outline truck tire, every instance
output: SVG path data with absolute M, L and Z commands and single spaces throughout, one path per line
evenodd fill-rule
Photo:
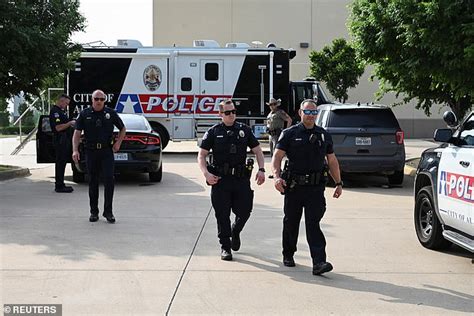
M 149 181 L 152 182 L 161 182 L 162 178 L 162 172 L 163 166 L 160 166 L 159 170 L 156 172 L 149 172 Z
M 432 190 L 431 186 L 424 186 L 416 195 L 414 217 L 415 230 L 419 241 L 423 246 L 429 249 L 446 249 L 452 244 L 442 236 L 442 227 L 435 210 Z
M 388 181 L 390 185 L 401 185 L 403 184 L 404 176 L 404 171 L 403 169 L 401 170 L 395 171 L 394 174 L 388 176 Z
M 160 136 L 162 144 L 162 149 L 165 149 L 169 142 L 170 138 L 170 136 L 168 132 L 164 126 L 156 122 L 150 122 L 150 124 L 155 132 L 157 132 Z

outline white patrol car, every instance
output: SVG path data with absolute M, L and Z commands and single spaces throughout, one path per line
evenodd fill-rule
M 416 175 L 414 187 L 415 201 L 414 219 L 417 236 L 423 246 L 430 249 L 441 249 L 449 247 L 453 243 L 474 253 L 474 242 L 473 238 L 474 232 L 474 112 L 470 113 L 464 121 L 459 125 L 456 116 L 451 112 L 445 112 L 444 119 L 448 125 L 458 129 L 436 129 L 434 137 L 435 141 L 444 142 L 439 147 L 428 149 L 423 152 Z

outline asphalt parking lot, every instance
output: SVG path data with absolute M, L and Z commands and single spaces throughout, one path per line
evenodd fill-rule
M 103 218 L 97 223 L 88 223 L 87 184 L 74 185 L 75 191 L 71 194 L 54 194 L 54 165 L 34 165 L 30 144 L 22 156 L 17 157 L 18 164 L 29 165 L 31 176 L 0 182 L 1 304 L 63 304 L 63 315 L 135 315 L 222 314 L 375 315 L 444 315 L 471 314 L 474 310 L 474 292 L 472 255 L 457 246 L 443 252 L 426 250 L 418 243 L 413 224 L 412 177 L 406 177 L 403 187 L 387 187 L 385 178 L 351 178 L 339 201 L 332 198 L 332 188 L 326 188 L 327 211 L 322 223 L 327 240 L 328 260 L 334 264 L 334 271 L 319 277 L 311 275 L 311 262 L 302 223 L 295 268 L 283 267 L 281 260 L 282 197 L 276 192 L 269 180 L 262 186 L 253 185 L 255 192 L 254 211 L 242 234 L 242 249 L 234 254 L 234 262 L 220 261 L 215 218 L 210 204 L 209 191 L 196 165 L 194 153 L 164 155 L 163 182 L 154 184 L 149 183 L 146 176 L 122 176 L 117 179 L 114 206 L 117 223 L 110 226 Z M 72 181 L 71 173 L 68 167 L 66 181 Z M 8 162 L 9 157 L 2 155 L 3 163 Z M 270 169 L 268 156 L 266 168 Z

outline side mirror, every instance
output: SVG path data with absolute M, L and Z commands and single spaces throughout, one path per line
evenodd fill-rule
M 450 111 L 446 111 L 443 115 L 443 119 L 446 123 L 448 126 L 452 127 L 456 127 L 458 124 L 458 120 L 454 112 Z
M 434 140 L 438 142 L 442 142 L 445 143 L 450 141 L 452 137 L 453 133 L 454 132 L 450 129 L 436 129 L 434 135 Z

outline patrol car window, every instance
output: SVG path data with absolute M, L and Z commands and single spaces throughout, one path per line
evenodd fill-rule
M 146 119 L 141 116 L 135 115 L 119 115 L 122 120 L 127 130 L 129 130 L 148 131 L 150 128 L 150 126 Z M 117 130 L 116 126 L 114 129 Z
M 390 109 L 372 109 L 363 108 L 359 109 L 346 109 L 334 110 L 329 118 L 328 125 L 330 127 L 352 127 L 356 128 L 361 127 L 369 127 L 392 128 L 399 128 L 398 122 L 393 113 Z
M 466 145 L 474 146 L 474 115 L 471 115 L 471 116 L 463 125 L 461 132 L 459 136 L 460 139 L 464 140 Z
M 186 78 L 181 78 L 181 90 L 184 91 L 191 91 L 192 89 L 192 78 L 184 77 Z
M 205 80 L 210 81 L 216 81 L 220 78 L 218 78 L 219 71 L 218 64 L 216 63 L 206 63 L 205 68 Z

